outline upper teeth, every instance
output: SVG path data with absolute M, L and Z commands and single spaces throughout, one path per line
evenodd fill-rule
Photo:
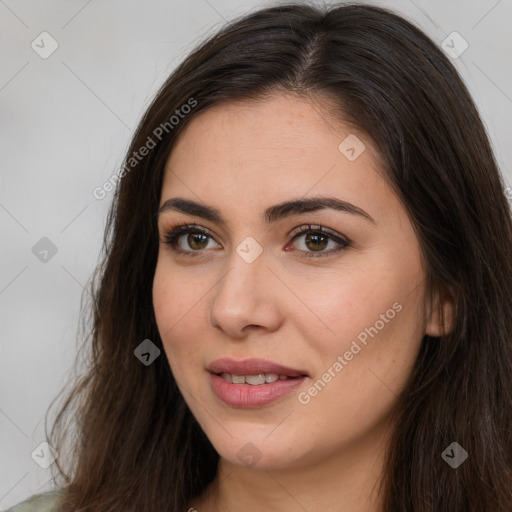
M 288 376 L 275 374 L 276 373 L 260 373 L 256 375 L 237 375 L 224 372 L 219 375 L 230 383 L 239 384 L 244 384 L 259 385 L 267 383 L 271 383 L 280 380 L 284 380 L 288 379 Z

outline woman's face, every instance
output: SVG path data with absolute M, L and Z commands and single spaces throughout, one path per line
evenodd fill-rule
M 425 273 L 415 232 L 398 198 L 379 173 L 378 159 L 367 137 L 326 116 L 315 103 L 290 95 L 279 95 L 257 103 L 242 102 L 219 105 L 196 116 L 179 137 L 166 166 L 158 225 L 161 240 L 153 288 L 153 301 L 159 331 L 174 377 L 189 407 L 220 456 L 233 464 L 276 469 L 309 464 L 368 445 L 385 431 L 392 408 L 411 371 L 428 322 L 425 304 Z M 178 224 L 196 225 L 187 233 L 177 234 L 173 246 L 165 242 L 166 235 Z M 171 204 L 169 200 L 179 198 L 186 202 Z M 313 201 L 323 197 L 323 207 Z

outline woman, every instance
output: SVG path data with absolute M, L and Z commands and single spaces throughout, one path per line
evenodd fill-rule
M 325 7 L 291 5 L 262 9 L 228 25 L 193 52 L 166 81 L 142 119 L 124 162 L 105 237 L 105 258 L 93 286 L 92 363 L 86 375 L 78 381 L 60 411 L 48 442 L 63 454 L 64 422 L 75 405 L 78 433 L 69 472 L 56 463 L 63 481 L 53 493 L 33 498 L 14 510 L 99 511 L 257 510 L 446 511 L 503 512 L 512 510 L 511 433 L 512 231 L 510 209 L 485 130 L 467 90 L 447 57 L 419 29 L 387 10 L 362 4 Z

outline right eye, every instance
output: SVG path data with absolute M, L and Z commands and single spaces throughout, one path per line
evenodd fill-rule
M 172 250 L 183 255 L 185 253 L 195 257 L 199 253 L 208 248 L 208 241 L 214 239 L 203 226 L 183 224 L 174 227 L 165 232 L 164 237 L 164 243 L 170 246 Z M 183 247 L 184 243 L 189 249 Z

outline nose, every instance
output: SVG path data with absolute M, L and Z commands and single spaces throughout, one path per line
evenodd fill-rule
M 259 329 L 272 332 L 278 328 L 282 319 L 279 298 L 279 286 L 283 286 L 269 268 L 264 252 L 255 260 L 248 263 L 235 250 L 229 261 L 229 267 L 227 271 L 214 288 L 211 298 L 209 317 L 210 324 L 215 328 L 220 330 L 232 338 L 240 339 L 246 337 L 250 330 Z

